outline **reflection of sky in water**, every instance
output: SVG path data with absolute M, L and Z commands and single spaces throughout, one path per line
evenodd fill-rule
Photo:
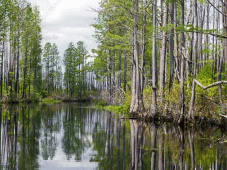
M 40 170 L 46 170 L 44 169 L 53 170 L 51 169 L 55 170 L 56 168 L 59 169 L 67 169 L 65 170 L 75 169 L 75 168 L 79 170 L 90 170 L 94 169 L 98 167 L 98 163 L 92 162 L 76 162 L 72 160 L 69 161 L 65 160 L 59 160 L 61 161 L 57 160 L 49 160 L 45 161 L 41 161 L 40 164 Z
M 94 128 L 89 129 L 85 124 L 85 132 L 83 135 L 83 138 L 86 138 L 87 142 L 88 140 L 91 145 L 89 147 L 85 147 L 85 149 L 83 153 L 82 152 L 81 160 L 79 161 L 75 160 L 75 155 L 72 155 L 70 159 L 68 161 L 67 158 L 66 154 L 63 150 L 63 147 L 62 140 L 64 136 L 63 121 L 65 115 L 65 111 L 61 113 L 60 126 L 60 130 L 61 131 L 52 133 L 55 135 L 57 144 L 56 150 L 52 161 L 49 156 L 48 160 L 44 160 L 43 156 L 42 155 L 42 141 L 45 140 L 44 128 L 45 128 L 43 120 L 42 122 L 42 126 L 40 131 L 39 146 L 39 165 L 40 165 L 39 169 L 43 170 L 47 169 L 49 170 L 64 169 L 68 170 L 72 169 L 85 170 L 89 170 L 96 169 L 98 166 L 98 162 L 90 162 L 91 157 L 95 155 L 96 155 L 97 152 L 93 150 L 92 141 L 92 134 L 91 130 Z M 86 124 L 88 122 L 83 122 Z M 54 124 L 55 120 L 53 120 Z M 95 115 L 92 116 L 96 117 Z M 79 133 L 78 131 L 77 136 Z M 50 139 L 49 136 L 48 139 Z

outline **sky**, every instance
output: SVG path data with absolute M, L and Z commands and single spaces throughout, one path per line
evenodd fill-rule
M 65 50 L 68 46 L 70 42 L 73 42 L 75 46 L 78 41 L 84 41 L 86 49 L 90 52 L 92 48 L 93 49 L 97 47 L 96 39 L 92 36 L 95 31 L 91 24 L 95 23 L 95 18 L 97 18 L 97 14 L 93 9 L 98 9 L 100 0 L 26 0 L 34 6 L 38 5 L 42 21 L 41 25 L 42 29 L 42 46 L 44 46 L 46 42 L 55 43 L 58 47 L 61 56 L 62 58 Z

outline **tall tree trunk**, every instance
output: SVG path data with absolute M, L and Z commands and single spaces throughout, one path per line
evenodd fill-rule
M 162 34 L 163 38 L 162 36 L 162 46 L 160 58 L 160 90 L 161 104 L 163 99 L 164 98 L 165 84 L 165 74 L 166 58 L 166 50 L 167 40 L 166 42 L 167 38 L 166 31 L 163 31 Z M 166 3 L 164 1 L 163 4 L 163 14 L 164 12 L 163 19 L 163 25 L 161 26 L 166 27 L 167 23 L 167 15 L 168 17 L 167 8 L 168 8 Z
M 207 21 L 206 25 L 206 29 L 209 30 L 210 14 L 209 16 L 210 11 L 210 7 L 208 2 L 207 7 L 207 14 L 206 12 L 207 16 L 206 23 Z M 206 42 L 205 40 L 206 45 L 206 49 L 210 48 L 209 47 L 208 43 L 209 45 L 209 37 L 207 33 L 206 38 Z M 210 59 L 209 58 L 209 51 L 207 51 L 205 59 L 206 60 Z
M 5 49 L 4 44 L 4 36 L 2 42 L 2 46 L 1 59 L 1 99 L 3 96 L 3 66 L 4 52 L 4 47 Z
M 174 0 L 173 4 L 174 2 L 174 52 L 175 52 L 174 54 L 176 62 L 177 71 L 179 71 L 175 74 L 179 74 L 180 68 L 179 58 L 178 53 L 178 41 L 177 26 L 177 4 Z M 177 76 L 176 76 L 177 78 L 179 77 Z
M 132 89 L 132 100 L 130 108 L 130 112 L 133 113 L 139 113 L 144 112 L 145 109 L 143 103 L 141 88 L 139 65 L 139 52 L 138 33 L 138 0 L 134 0 L 133 2 L 134 12 L 133 16 L 134 20 L 133 33 L 133 58 L 132 62 L 133 68 Z
M 190 53 L 188 64 L 188 68 L 190 69 L 188 69 L 189 73 L 193 75 L 193 54 L 194 48 L 193 50 L 194 46 L 194 31 L 192 31 L 191 36 L 191 44 L 190 42 L 191 46 Z M 191 18 L 192 22 L 191 20 L 193 27 L 194 25 L 194 17 L 195 19 L 194 10 L 195 12 L 194 7 L 195 9 L 194 5 L 195 7 L 194 1 L 191 1 L 191 7 L 190 5 L 191 10 L 190 10 L 192 14 L 191 14 L 192 16 Z
M 223 50 L 224 48 L 223 55 L 223 61 L 224 67 L 226 70 L 227 60 L 227 39 L 224 39 L 223 42 Z M 222 109 L 222 111 L 221 109 L 222 114 L 224 114 L 224 110 L 223 109 L 224 109 L 222 103 L 222 97 L 221 92 L 222 94 L 222 88 L 220 84 L 219 86 L 219 98 Z M 227 35 L 227 17 L 225 16 L 223 16 L 223 22 L 224 34 Z M 223 12 L 227 15 L 227 0 L 224 0 Z M 219 70 L 219 82 L 221 79 L 221 67 Z M 224 77 L 227 78 L 227 75 Z M 224 70 L 225 72 L 227 71 L 225 70 Z
M 181 72 L 180 79 L 181 77 L 180 84 L 180 116 L 179 123 L 181 122 L 183 117 L 184 117 L 185 108 L 185 104 L 184 101 L 185 103 L 184 88 L 184 78 L 185 68 L 184 70 L 185 60 L 184 62 L 186 55 L 185 57 L 186 53 L 185 44 L 185 38 L 184 33 L 185 32 L 181 31 Z M 184 0 L 181 0 L 181 25 L 184 26 L 184 4 L 185 6 Z
M 25 98 L 26 96 L 26 81 L 27 67 L 27 58 L 28 48 L 27 50 L 28 46 L 27 48 L 28 40 L 28 34 L 26 37 L 26 46 L 25 53 L 24 66 L 23 70 L 24 74 L 23 79 L 23 93 L 22 97 Z
M 153 28 L 154 26 L 153 33 L 153 45 L 152 50 L 153 48 L 152 55 L 152 103 L 150 109 L 150 114 L 153 118 L 155 116 L 157 109 L 157 54 L 156 49 L 157 51 L 156 42 L 157 35 L 156 31 L 157 23 L 156 18 L 156 14 L 157 0 L 154 0 L 153 7 Z
M 31 94 L 31 73 L 32 71 L 31 68 L 32 70 L 31 66 L 32 68 L 31 61 L 31 55 L 30 53 L 29 64 L 29 98 Z
M 195 83 L 197 67 L 197 63 L 198 49 L 198 30 L 196 32 L 195 50 L 194 61 L 193 78 L 192 85 L 191 98 L 189 112 L 189 117 L 194 120 L 194 111 L 195 99 L 196 85 Z M 196 29 L 198 29 L 198 18 L 197 5 L 197 0 L 194 0 L 195 12 L 195 19 Z
M 17 62 L 16 61 L 17 65 L 16 78 L 15 91 L 18 96 L 19 94 L 19 64 L 20 50 L 20 46 L 18 43 L 17 50 L 17 60 L 16 58 Z M 18 31 L 18 39 L 17 40 L 19 44 L 20 35 L 19 28 Z
M 147 37 L 145 37 L 146 31 L 146 18 L 147 18 L 146 14 L 146 10 L 144 10 L 144 14 L 142 15 L 144 15 L 143 20 L 143 27 L 141 31 L 142 37 L 141 51 L 142 51 L 141 67 L 140 78 L 141 78 L 140 83 L 141 81 L 141 93 L 143 93 L 144 87 L 144 83 L 145 77 L 144 72 L 145 74 L 144 66 L 145 68 L 145 58 L 146 46 L 146 42 L 145 38 Z M 147 5 L 147 0 L 145 1 L 145 5 L 143 7 Z
M 125 93 L 127 89 L 126 87 L 127 83 L 127 53 L 125 50 L 124 55 L 124 81 L 123 79 L 124 85 L 124 89 L 123 87 Z
M 170 60 L 170 69 L 169 67 L 170 71 L 169 86 L 169 93 L 171 90 L 173 82 L 174 70 L 174 38 L 173 40 L 174 34 L 174 29 L 171 29 L 170 34 L 169 44 L 170 48 L 169 46 Z M 172 2 L 170 8 L 170 18 L 171 24 L 175 25 L 174 24 L 174 2 Z
M 109 93 L 109 104 L 112 104 L 113 99 L 112 98 L 113 92 L 113 88 L 112 75 L 113 77 L 112 72 L 113 67 L 112 62 L 113 62 L 112 59 L 112 53 L 110 49 L 109 51 L 109 57 L 110 55 L 109 60 L 109 89 L 108 87 Z
M 119 70 L 118 83 L 118 88 L 121 88 L 122 78 L 122 50 L 119 50 Z

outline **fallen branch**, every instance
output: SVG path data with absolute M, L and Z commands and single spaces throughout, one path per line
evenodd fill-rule
M 227 116 L 225 115 L 220 114 L 220 116 L 225 117 L 223 118 L 227 118 Z
M 212 87 L 216 86 L 220 84 L 227 84 L 227 81 L 219 81 L 214 83 L 207 86 L 203 86 L 200 82 L 199 83 L 196 79 L 194 80 L 196 84 L 202 88 L 204 90 L 205 90 Z

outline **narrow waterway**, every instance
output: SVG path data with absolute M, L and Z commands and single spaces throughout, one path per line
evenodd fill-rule
M 31 105 L 12 105 L 2 106 L 0 114 L 0 129 L 0 169 L 14 170 L 17 169 L 23 170 L 44 169 L 53 170 L 57 169 L 68 170 L 72 169 L 85 170 L 99 169 L 104 170 L 128 170 L 133 169 L 137 170 L 156 169 L 210 169 L 214 170 L 227 168 L 227 133 L 215 127 L 196 131 L 192 129 L 184 130 L 178 127 L 167 125 L 158 125 L 148 124 L 141 121 L 120 119 L 117 115 L 91 108 L 88 104 L 71 103 L 69 104 L 45 105 L 29 104 Z

